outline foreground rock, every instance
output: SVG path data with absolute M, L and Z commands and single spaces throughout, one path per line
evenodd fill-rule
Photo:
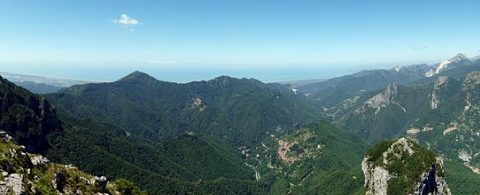
M 114 182 L 110 182 L 104 177 L 97 177 L 84 173 L 73 166 L 50 163 L 45 157 L 38 155 L 26 153 L 24 146 L 20 146 L 13 143 L 10 136 L 4 132 L 0 132 L 0 194 L 12 194 L 16 195 L 31 194 L 125 194 L 145 194 L 131 183 L 125 180 L 118 180 Z
M 402 138 L 396 141 L 384 141 L 372 147 L 368 152 L 362 163 L 362 167 L 365 177 L 366 195 L 400 194 L 431 195 L 450 195 L 451 193 L 445 179 L 444 166 L 441 157 L 438 157 L 428 150 L 421 147 L 410 139 Z

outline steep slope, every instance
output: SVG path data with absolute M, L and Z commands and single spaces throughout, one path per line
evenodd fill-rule
M 43 153 L 51 146 L 47 139 L 50 135 L 58 133 L 62 131 L 61 123 L 57 118 L 54 108 L 42 97 L 34 94 L 0 77 L 0 129 L 1 129 L 7 132 L 20 144 L 26 146 L 26 150 L 29 152 Z
M 198 135 L 191 135 L 187 134 L 170 140 L 161 140 L 160 143 L 155 143 L 139 138 L 130 139 L 134 135 L 116 135 L 115 132 L 123 131 L 109 125 L 99 124 L 95 121 L 86 122 L 96 124 L 90 128 L 79 124 L 87 121 L 80 121 L 76 123 L 66 120 L 66 131 L 64 135 L 53 142 L 54 148 L 47 153 L 47 157 L 57 162 L 68 164 L 73 164 L 88 172 L 113 178 L 126 178 L 136 183 L 142 188 L 153 194 L 174 194 L 190 192 L 213 192 L 222 194 L 231 193 L 231 188 L 238 187 L 238 193 L 256 192 L 260 193 L 265 191 L 263 184 L 252 182 L 254 174 L 243 162 L 241 155 L 231 146 L 222 144 L 223 140 L 218 140 L 214 143 L 208 138 Z M 225 152 L 225 150 L 234 150 L 234 152 Z M 223 187 L 212 187 L 218 185 Z
M 2 131 L 0 134 L 0 174 L 0 194 L 55 194 L 59 193 L 70 194 L 94 194 L 98 193 L 119 195 L 117 194 L 146 194 L 130 182 L 125 180 L 120 179 L 110 183 L 105 177 L 96 177 L 82 172 L 75 167 L 52 163 L 40 155 L 27 153 L 25 151 L 25 147 L 17 145 L 12 142 L 11 138 L 7 133 Z
M 259 148 L 258 153 L 252 153 L 252 158 L 249 162 L 252 167 L 257 171 L 257 179 L 271 184 L 272 188 L 270 194 L 351 194 L 356 193 L 362 190 L 362 184 L 363 180 L 360 168 L 360 164 L 364 153 L 369 146 L 367 143 L 357 136 L 337 129 L 332 125 L 327 122 L 322 121 L 310 124 L 296 131 L 279 136 L 272 135 L 264 140 Z
M 214 137 L 206 135 L 200 136 L 193 132 L 189 132 L 188 134 L 163 142 L 161 151 L 174 162 L 185 168 L 195 175 L 199 176 L 201 180 L 212 180 L 223 177 L 226 178 L 231 178 L 235 176 L 234 178 L 249 179 L 253 179 L 254 172 L 250 168 L 245 165 L 241 155 L 236 149 L 230 146 Z
M 222 139 L 213 141 L 200 135 L 188 135 L 172 140 L 162 140 L 160 144 L 131 134 L 126 130 L 111 124 L 89 119 L 78 119 L 60 115 L 61 120 L 57 119 L 54 109 L 47 101 L 14 84 L 2 79 L 1 86 L 2 92 L 1 129 L 5 129 L 15 140 L 27 145 L 27 149 L 44 153 L 51 161 L 66 164 L 73 164 L 81 169 L 96 175 L 105 175 L 111 178 L 127 178 L 136 182 L 143 188 L 154 194 L 164 194 L 192 192 L 203 193 L 208 192 L 231 193 L 234 188 L 239 193 L 255 192 L 260 193 L 265 191 L 263 184 L 250 182 L 254 174 L 243 162 L 242 157 L 234 147 L 224 144 Z M 199 166 L 199 163 L 209 163 L 205 166 Z M 181 161 L 189 158 L 195 161 Z
M 362 167 L 365 177 L 365 186 L 367 195 L 404 194 L 437 194 L 446 195 L 451 194 L 450 190 L 446 182 L 445 176 L 445 172 L 442 158 L 437 156 L 428 150 L 423 148 L 411 140 L 404 138 L 394 141 L 384 141 L 372 147 L 367 153 L 362 163 Z
M 60 93 L 47 95 L 48 99 L 54 103 L 61 112 L 73 117 L 92 118 L 117 125 L 122 128 L 128 129 L 130 133 L 153 141 L 183 134 L 187 131 L 197 131 L 215 135 L 239 146 L 245 145 L 250 147 L 264 138 L 266 131 L 281 131 L 290 130 L 302 123 L 316 119 L 313 109 L 304 101 L 297 100 L 294 96 L 285 94 L 283 90 L 276 89 L 253 79 L 236 79 L 224 76 L 213 80 L 180 84 L 159 81 L 143 73 L 135 72 L 116 82 L 75 86 L 64 90 Z

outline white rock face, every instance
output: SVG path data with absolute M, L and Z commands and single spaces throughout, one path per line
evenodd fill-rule
M 45 157 L 39 155 L 39 156 L 32 157 L 31 160 L 32 164 L 35 166 L 45 165 L 45 164 L 49 162 L 49 160 Z
M 389 85 L 386 90 L 376 95 L 365 102 L 366 106 L 369 107 L 373 108 L 377 108 L 386 104 L 390 103 L 396 96 L 398 92 L 398 88 L 397 84 L 393 83 L 394 84 Z
M 374 168 L 372 166 L 374 165 L 370 162 L 367 162 L 367 158 L 365 158 L 362 162 L 362 169 L 364 173 L 365 177 L 365 186 L 367 189 L 366 195 L 386 195 L 387 193 L 388 184 L 388 180 L 393 177 L 384 168 L 379 166 Z
M 441 99 L 441 98 L 438 92 L 445 83 L 447 83 L 448 79 L 448 77 L 444 76 L 440 76 L 436 81 L 434 84 L 434 89 L 431 95 L 431 108 L 434 109 L 438 108 L 438 104 L 440 103 Z
M 23 180 L 23 175 L 19 174 L 10 174 L 9 176 L 5 177 L 5 179 L 4 181 L 0 181 L 0 194 L 9 194 L 9 192 L 11 192 L 15 195 L 21 195 L 25 193 L 25 188 Z
M 371 108 L 376 109 L 375 114 L 377 114 L 381 109 L 381 108 L 386 106 L 392 103 L 395 103 L 404 109 L 405 113 L 406 111 L 402 106 L 395 102 L 395 99 L 398 93 L 398 85 L 395 83 L 393 83 L 387 87 L 386 90 L 374 96 L 366 101 L 365 102 L 363 106 L 359 108 L 355 111 L 357 114 L 363 112 L 369 108 Z

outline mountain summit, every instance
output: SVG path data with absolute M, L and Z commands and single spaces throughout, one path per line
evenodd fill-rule
M 427 72 L 425 74 L 426 77 L 431 77 L 442 72 L 446 70 L 449 70 L 456 67 L 465 66 L 471 64 L 471 63 L 470 59 L 465 56 L 464 54 L 460 53 L 459 54 L 436 65 L 431 69 Z
M 134 71 L 136 72 L 133 72 L 119 80 L 120 81 L 158 81 L 157 79 L 143 72 L 138 71 Z

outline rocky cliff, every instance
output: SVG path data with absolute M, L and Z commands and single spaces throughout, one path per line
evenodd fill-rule
M 395 194 L 436 195 L 447 195 L 451 193 L 446 182 L 442 158 L 436 156 L 428 150 L 421 147 L 413 141 L 405 138 L 394 141 L 384 141 L 372 147 L 367 153 L 362 163 L 362 167 L 365 177 L 365 186 L 367 195 Z

